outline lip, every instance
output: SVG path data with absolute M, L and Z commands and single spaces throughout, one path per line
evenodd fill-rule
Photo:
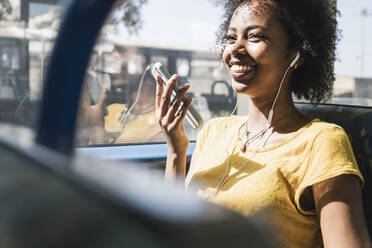
M 237 73 L 231 72 L 231 76 L 236 79 L 238 78 L 242 78 L 250 73 Z
M 236 63 L 231 66 L 230 67 L 230 73 L 232 77 L 236 79 L 245 77 L 246 76 L 251 73 L 251 72 L 255 70 L 256 66 L 252 65 L 248 65 L 240 63 Z M 239 67 L 240 65 L 240 69 Z M 234 70 L 233 68 L 234 66 Z
M 253 67 L 257 64 L 255 63 L 250 62 L 246 61 L 243 61 L 239 59 L 233 58 L 231 58 L 228 64 L 230 65 L 228 66 L 239 65 L 244 65 Z

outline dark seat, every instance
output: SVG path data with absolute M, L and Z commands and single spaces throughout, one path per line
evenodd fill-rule
M 340 105 L 320 104 L 316 105 L 305 103 L 297 103 L 296 105 L 303 113 L 312 118 L 318 118 L 321 120 L 337 124 L 345 129 L 345 130 L 348 135 L 352 145 L 355 156 L 362 174 L 365 180 L 365 184 L 362 190 L 364 208 L 369 232 L 372 239 L 372 161 L 372 108 Z

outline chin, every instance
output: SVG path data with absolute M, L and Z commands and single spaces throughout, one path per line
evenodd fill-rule
M 249 90 L 250 86 L 250 84 L 245 83 L 237 81 L 233 79 L 232 82 L 232 89 L 237 93 L 245 93 Z

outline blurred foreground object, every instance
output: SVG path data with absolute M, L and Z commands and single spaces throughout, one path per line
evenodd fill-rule
M 14 248 L 53 247 L 183 247 L 222 247 L 242 245 L 246 247 L 275 247 L 268 244 L 272 241 L 255 222 L 216 206 L 209 204 L 184 192 L 183 184 L 169 185 L 163 182 L 162 176 L 132 163 L 110 163 L 79 156 L 72 158 L 53 151 L 35 143 L 29 130 L 6 126 L 0 126 L 0 152 L 2 159 L 0 167 L 1 182 L 0 221 L 0 247 Z

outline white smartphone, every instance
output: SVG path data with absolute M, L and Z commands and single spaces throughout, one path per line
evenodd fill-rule
M 185 118 L 193 129 L 197 129 L 201 128 L 203 124 L 203 120 L 200 114 L 192 104 L 186 114 Z M 171 76 L 164 65 L 160 62 L 156 62 L 152 64 L 151 69 L 151 73 L 156 80 L 156 76 L 159 75 L 163 81 L 164 85 L 165 86 Z M 173 89 L 171 99 L 175 97 L 177 93 L 180 89 L 176 84 Z M 185 99 L 183 99 L 181 105 L 185 104 Z

